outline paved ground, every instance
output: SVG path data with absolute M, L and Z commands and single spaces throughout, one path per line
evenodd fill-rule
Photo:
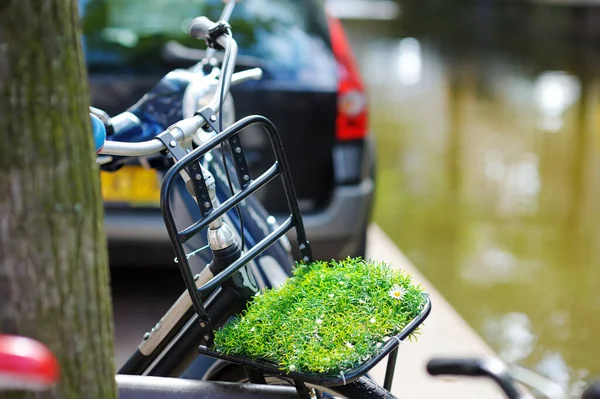
M 496 387 L 488 381 L 467 379 L 443 379 L 430 377 L 425 370 L 425 365 L 430 358 L 437 356 L 493 356 L 493 352 L 414 266 L 378 226 L 371 226 L 368 237 L 367 256 L 388 262 L 396 267 L 407 270 L 414 278 L 416 282 L 422 285 L 431 296 L 432 312 L 423 325 L 417 342 L 405 342 L 399 348 L 396 371 L 392 392 L 400 398 L 449 398 L 474 399 L 503 398 Z M 381 362 L 372 375 L 382 384 L 385 372 L 385 363 Z
M 418 342 L 407 342 L 400 345 L 395 379 L 392 392 L 402 398 L 451 398 L 472 399 L 502 398 L 495 386 L 489 382 L 479 380 L 433 379 L 426 374 L 425 365 L 428 359 L 435 356 L 471 356 L 494 355 L 481 339 L 464 321 L 431 284 L 421 275 L 401 252 L 377 226 L 372 226 L 369 232 L 368 256 L 389 262 L 395 266 L 409 271 L 414 277 L 431 295 L 433 310 L 423 327 Z M 118 367 L 136 347 L 142 336 L 164 313 L 183 290 L 183 285 L 178 270 L 174 269 L 164 271 L 114 271 L 113 298 L 116 305 L 115 317 L 116 323 L 116 361 Z M 385 361 L 375 368 L 373 375 L 379 382 L 383 384 Z
M 112 281 L 116 342 L 116 351 L 115 361 L 119 368 L 135 350 L 146 332 L 159 320 L 183 291 L 184 285 L 178 269 L 174 267 L 172 270 L 155 270 L 143 271 L 139 269 L 131 270 L 112 270 Z

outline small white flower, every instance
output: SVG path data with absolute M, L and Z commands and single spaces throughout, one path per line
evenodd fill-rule
M 289 370 L 291 371 L 295 371 L 296 370 L 296 366 L 292 364 L 289 366 Z
M 249 330 L 252 332 L 256 331 L 255 330 L 255 327 L 253 327 Z
M 321 318 L 317 318 L 316 321 L 317 324 L 320 325 L 322 324 L 323 320 Z
M 334 297 L 334 294 L 332 293 L 328 295 L 331 299 L 332 298 Z
M 371 321 L 369 322 L 373 324 L 376 323 L 376 320 L 373 316 L 369 321 Z
M 401 300 L 404 295 L 406 292 L 406 290 L 402 287 L 398 285 L 394 285 L 389 291 L 389 296 L 395 299 L 400 300 Z
M 353 348 L 354 347 L 352 343 L 348 342 L 346 342 L 346 346 L 349 348 Z

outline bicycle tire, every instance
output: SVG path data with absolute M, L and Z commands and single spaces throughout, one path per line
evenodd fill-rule
M 356 380 L 345 385 L 324 387 L 311 384 L 307 384 L 308 388 L 313 388 L 319 391 L 335 395 L 338 397 L 348 399 L 397 399 L 394 395 L 370 379 L 363 376 Z M 242 367 L 229 365 L 219 370 L 215 370 L 207 379 L 217 381 L 248 383 L 247 375 Z M 267 376 L 266 379 L 268 384 L 277 382 L 284 383 L 289 381 L 273 376 Z M 342 395 L 341 397 L 336 395 Z
M 348 399 L 372 399 L 376 398 L 383 399 L 396 399 L 396 397 L 388 391 L 367 377 L 360 377 L 358 380 L 346 385 L 331 387 L 336 393 L 344 395 Z

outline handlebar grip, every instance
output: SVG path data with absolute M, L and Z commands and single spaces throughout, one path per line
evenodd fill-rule
M 189 29 L 189 34 L 193 37 L 197 39 L 206 39 L 208 36 L 210 28 L 214 25 L 214 22 L 204 16 L 195 18 L 190 24 Z
M 596 381 L 592 383 L 584 390 L 583 396 L 582 394 L 582 399 L 600 399 L 600 381 Z
M 95 149 L 96 153 L 99 153 L 104 146 L 106 139 L 106 129 L 104 123 L 95 115 L 90 113 L 92 129 L 93 136 Z
M 435 358 L 428 361 L 426 368 L 428 373 L 433 376 L 444 375 L 467 376 L 482 376 L 481 360 L 476 358 Z

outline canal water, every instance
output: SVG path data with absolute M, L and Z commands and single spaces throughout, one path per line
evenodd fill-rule
M 576 395 L 585 382 L 600 376 L 600 151 L 600 15 L 597 9 L 535 5 L 509 2 L 493 7 L 494 2 L 474 1 L 418 7 L 419 2 L 410 2 L 393 21 L 344 21 L 368 89 L 371 125 L 377 140 L 378 153 L 377 188 L 374 219 L 504 360 L 526 366 L 546 375 Z

